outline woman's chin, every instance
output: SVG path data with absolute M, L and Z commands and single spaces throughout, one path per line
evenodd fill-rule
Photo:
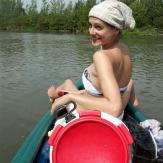
M 97 42 L 93 42 L 92 40 L 92 46 L 95 47 L 100 47 L 101 45 L 101 43 Z

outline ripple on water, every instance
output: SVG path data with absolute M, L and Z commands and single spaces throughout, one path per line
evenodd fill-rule
M 1 144 L 2 153 L 7 160 L 13 156 L 9 151 L 13 152 L 17 149 L 20 142 L 17 144 L 13 141 L 8 142 L 12 133 L 12 140 L 19 140 L 21 135 L 29 132 L 44 113 L 48 110 L 49 106 L 46 93 L 48 86 L 52 84 L 58 84 L 67 78 L 71 78 L 75 80 L 81 78 L 81 74 L 84 68 L 88 66 L 92 61 L 92 55 L 95 50 L 91 47 L 90 37 L 83 35 L 77 35 L 65 34 L 61 35 L 53 34 L 25 33 L 7 33 L 0 32 L 0 104 L 0 112 L 1 120 L 6 123 L 0 123 L 0 128 L 4 130 L 3 135 L 0 134 L 0 144 L 8 143 L 4 149 Z M 131 38 L 124 38 L 131 50 L 133 66 L 133 78 L 135 82 L 136 93 L 141 101 L 141 109 L 146 115 L 155 117 L 161 121 L 163 118 L 163 71 L 163 60 L 162 55 L 163 47 L 162 40 L 158 38 L 147 38 L 145 37 L 141 38 L 137 37 Z M 6 135 L 5 128 L 10 128 L 15 125 L 13 133 L 8 130 Z M 10 161 L 5 161 L 0 158 L 0 162 L 8 162 Z M 7 122 L 6 119 L 12 119 L 12 125 L 11 121 Z

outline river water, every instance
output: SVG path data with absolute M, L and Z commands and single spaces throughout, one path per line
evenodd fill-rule
M 47 89 L 50 84 L 58 84 L 68 77 L 74 80 L 80 79 L 83 69 L 91 63 L 92 54 L 96 50 L 91 47 L 90 37 L 85 35 L 59 34 L 35 33 L 18 33 L 0 32 L 0 162 L 9 162 L 14 155 L 21 144 L 45 112 L 47 112 L 50 107 L 47 97 Z M 141 102 L 140 108 L 143 113 L 148 117 L 157 119 L 163 122 L 163 41 L 163 37 L 157 37 L 149 36 L 143 37 L 131 36 L 123 38 L 123 41 L 127 43 L 131 49 L 133 65 L 133 78 L 135 82 L 136 93 Z

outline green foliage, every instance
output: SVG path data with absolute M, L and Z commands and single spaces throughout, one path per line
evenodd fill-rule
M 35 27 L 37 23 L 38 15 L 37 7 L 36 0 L 32 0 L 31 2 L 31 6 L 27 6 L 26 11 L 26 12 L 28 16 L 26 18 L 28 19 L 26 21 L 28 26 Z
M 65 10 L 64 14 L 65 18 L 67 21 L 65 23 L 65 29 L 67 29 L 69 31 L 74 33 L 75 31 L 76 33 L 76 27 L 74 18 L 75 16 L 73 6 L 73 4 L 71 0 L 70 2 Z
M 130 7 L 131 7 L 133 11 L 133 15 L 135 19 L 137 27 L 142 27 L 146 25 L 148 21 L 147 18 L 148 20 L 148 16 L 146 16 L 147 14 L 147 10 L 148 10 L 146 6 L 145 7 L 144 3 L 140 3 L 139 1 L 136 1 L 132 3 Z
M 136 0 L 129 6 L 132 8 L 134 17 L 136 21 L 137 27 L 149 26 L 150 25 L 155 26 L 154 21 L 155 18 L 158 17 L 162 16 L 163 14 L 163 1 L 161 0 Z
M 153 24 L 158 28 L 163 29 L 163 16 L 158 17 L 154 18 Z
M 64 11 L 65 5 L 63 0 L 52 0 L 50 1 L 51 5 L 50 4 L 51 8 L 51 13 L 64 13 Z
M 69 4 L 65 5 L 65 0 L 42 0 L 42 5 L 40 10 L 37 9 L 36 0 L 31 0 L 31 4 L 23 8 L 22 0 L 0 0 L 0 29 L 7 30 L 19 30 L 17 31 L 23 30 L 30 29 L 42 31 L 48 30 L 53 31 L 86 32 L 88 31 L 88 14 L 91 7 L 96 4 L 96 0 L 78 0 L 75 4 L 70 0 Z M 163 0 L 120 0 L 130 6 L 133 10 L 133 14 L 136 20 L 137 27 L 140 28 L 152 26 L 152 27 L 163 28 Z
M 23 2 L 22 4 L 21 0 L 0 0 L 0 29 L 8 29 L 13 27 L 16 26 L 16 22 L 14 21 L 20 22 L 17 20 L 20 19 L 21 19 L 24 14 L 25 16 L 25 10 L 23 8 Z M 21 24 L 19 22 L 19 25 L 18 26 Z
M 48 18 L 49 12 L 49 5 L 47 1 L 48 0 L 42 0 L 42 5 L 40 13 L 39 13 L 37 18 L 39 18 L 37 20 L 36 29 L 40 31 L 47 30 L 49 29 L 49 16 Z
M 128 5 L 129 6 L 136 0 L 122 0 L 120 1 Z

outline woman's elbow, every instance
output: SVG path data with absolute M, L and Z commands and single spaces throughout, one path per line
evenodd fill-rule
M 123 110 L 123 107 L 121 102 L 119 103 L 114 104 L 112 111 L 112 115 L 116 117 L 118 117 L 122 114 Z
M 132 102 L 133 106 L 135 106 L 136 107 L 140 105 L 140 100 L 136 98 L 135 99 L 133 103 Z

